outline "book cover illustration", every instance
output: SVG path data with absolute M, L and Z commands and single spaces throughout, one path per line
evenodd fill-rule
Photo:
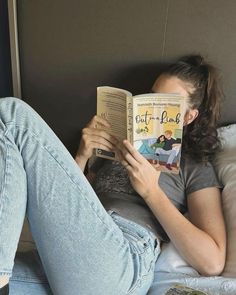
M 158 94 L 158 99 L 156 98 L 156 94 L 146 96 L 144 95 L 136 96 L 133 102 L 133 146 L 158 170 L 167 172 L 178 173 L 181 153 L 181 148 L 183 128 L 183 100 L 181 96 L 172 94 Z
M 183 285 L 177 284 L 176 285 L 170 288 L 165 294 L 166 295 L 208 295 L 207 293 L 197 290 L 193 289 Z
M 133 96 L 129 91 L 117 88 L 104 86 L 97 89 L 97 114 L 108 120 L 111 125 L 109 132 L 121 141 L 127 138 L 141 154 L 159 171 L 178 173 L 181 153 L 181 148 L 183 128 L 183 122 L 185 106 L 184 98 L 180 94 L 150 93 Z M 115 152 L 110 152 L 100 149 L 96 149 L 94 155 L 113 160 L 118 160 Z

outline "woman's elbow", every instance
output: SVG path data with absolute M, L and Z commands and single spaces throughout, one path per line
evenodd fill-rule
M 215 261 L 212 261 L 207 264 L 204 265 L 200 272 L 201 275 L 206 276 L 219 276 L 223 271 L 225 264 L 225 259 L 215 259 Z

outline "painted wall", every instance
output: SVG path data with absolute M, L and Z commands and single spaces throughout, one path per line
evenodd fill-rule
M 224 105 L 222 123 L 227 123 L 235 121 L 234 111 L 236 107 L 235 93 L 236 43 L 236 20 L 235 16 L 236 6 L 236 1 L 232 0 L 136 0 L 123 1 L 117 0 L 69 0 L 52 0 L 48 1 L 28 0 L 20 0 L 18 4 L 19 34 L 23 98 L 33 106 L 46 120 L 59 136 L 73 154 L 77 146 L 79 133 L 81 129 L 95 113 L 96 107 L 96 87 L 100 85 L 111 85 L 119 87 L 123 87 L 136 93 L 141 93 L 149 90 L 163 63 L 174 60 L 182 55 L 193 53 L 202 53 L 222 70 L 223 79 L 227 101 Z
M 0 97 L 11 96 L 12 96 L 12 88 L 11 71 L 10 50 L 9 36 L 8 21 L 8 19 L 7 0 L 1 0 L 0 3 Z

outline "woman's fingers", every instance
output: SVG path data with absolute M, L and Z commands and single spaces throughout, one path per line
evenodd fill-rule
M 92 136 L 85 133 L 83 133 L 80 143 L 77 153 L 77 155 L 79 158 L 88 159 L 92 156 L 93 152 L 93 150 L 97 148 L 102 149 L 108 151 L 113 151 L 115 150 L 115 146 L 109 141 L 102 137 L 101 136 L 93 135 Z
M 103 148 L 100 146 L 106 147 L 106 149 L 111 150 L 113 150 L 114 146 L 111 142 L 102 137 L 95 135 L 94 135 L 91 137 L 87 135 L 84 135 L 84 141 L 88 143 L 87 144 L 91 146 L 92 144 L 93 148 Z M 89 138 L 86 138 L 87 137 Z
M 93 128 L 99 128 L 103 127 L 110 128 L 110 123 L 105 119 L 97 115 L 95 115 L 92 119 L 87 125 L 86 127 Z
M 107 120 L 98 116 L 94 116 L 92 119 L 82 131 L 82 134 L 80 143 L 77 152 L 76 156 L 81 159 L 85 159 L 84 161 L 90 158 L 92 156 L 94 148 L 99 148 L 108 151 L 114 151 L 116 145 L 118 141 L 115 137 L 108 133 L 106 130 L 109 130 L 110 125 L 107 121 Z
M 135 167 L 136 165 L 141 163 L 145 160 L 146 160 L 131 144 L 128 140 L 124 140 L 123 142 L 123 146 L 121 146 L 120 150 L 121 150 L 124 160 L 130 164 L 130 165 Z
M 110 127 L 110 123 L 105 119 L 97 115 L 95 115 L 92 119 L 86 126 L 82 131 L 82 136 L 85 134 L 91 136 L 99 136 L 105 139 L 115 145 L 118 143 L 118 140 L 112 135 L 108 132 Z
M 115 137 L 104 130 L 103 129 L 93 128 L 87 128 L 89 127 L 82 129 L 82 136 L 84 139 L 85 140 L 89 138 L 96 137 L 100 137 L 110 142 L 111 144 L 115 145 L 119 142 L 118 141 Z
M 120 163 L 125 167 L 127 167 L 129 164 L 126 159 L 125 159 L 123 154 L 120 148 L 117 148 L 116 151 L 117 156 Z

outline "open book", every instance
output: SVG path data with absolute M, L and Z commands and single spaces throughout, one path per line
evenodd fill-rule
M 133 96 L 129 91 L 117 88 L 104 86 L 97 88 L 97 115 L 107 119 L 111 125 L 109 132 L 115 136 L 118 140 L 128 139 L 139 152 L 158 170 L 168 172 L 179 173 L 179 168 L 183 128 L 183 123 L 185 108 L 185 100 L 180 94 L 151 93 Z M 109 159 L 117 159 L 116 152 L 108 152 L 97 148 L 95 151 L 96 156 L 103 157 Z

